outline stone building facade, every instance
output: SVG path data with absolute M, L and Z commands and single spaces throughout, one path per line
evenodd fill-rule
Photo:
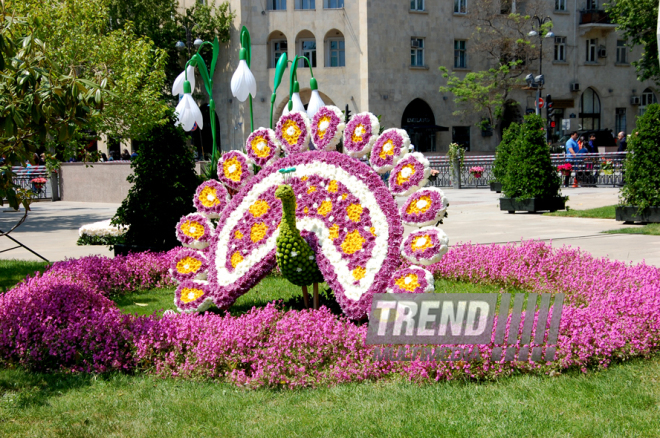
M 454 116 L 455 106 L 453 95 L 440 93 L 439 88 L 446 83 L 438 69 L 442 65 L 452 71 L 466 72 L 486 69 L 489 63 L 470 52 L 470 38 L 473 32 L 466 14 L 470 7 L 470 0 L 229 0 L 235 18 L 230 41 L 222 50 L 215 79 L 214 99 L 220 124 L 222 150 L 241 149 L 250 131 L 249 106 L 231 97 L 230 79 L 238 63 L 240 29 L 244 25 L 250 30 L 252 45 L 252 69 L 257 81 L 257 96 L 253 103 L 255 128 L 268 125 L 276 58 L 284 50 L 291 61 L 296 54 L 306 54 L 312 58 L 314 74 L 324 101 L 344 109 L 347 105 L 352 113 L 368 111 L 381 116 L 384 127 L 406 128 L 418 150 L 430 154 L 444 154 L 449 143 L 455 141 L 467 146 L 471 153 L 493 153 L 499 140 L 499 133 L 489 136 L 476 125 L 484 115 Z M 562 135 L 562 120 L 569 120 L 570 130 L 607 128 L 614 132 L 633 129 L 637 118 L 647 104 L 657 101 L 653 82 L 638 82 L 632 62 L 642 48 L 629 49 L 596 0 L 545 0 L 548 4 L 546 15 L 552 19 L 555 37 L 543 39 L 543 72 L 546 82 L 542 94 L 552 94 L 556 110 L 557 133 Z M 526 112 L 533 111 L 536 93 L 520 86 L 510 94 L 515 103 L 507 113 L 509 119 L 518 121 Z M 276 121 L 288 99 L 289 82 L 288 71 L 279 89 L 274 111 Z M 299 67 L 298 76 L 303 104 L 310 100 L 309 69 Z M 189 6 L 195 0 L 182 0 L 182 6 Z M 537 60 L 532 71 L 539 72 Z

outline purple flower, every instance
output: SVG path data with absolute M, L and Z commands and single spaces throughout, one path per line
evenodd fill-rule
M 205 280 L 208 267 L 208 263 L 205 255 L 200 251 L 196 251 L 192 249 L 182 248 L 173 255 L 170 267 L 170 273 L 176 280 L 181 281 L 195 279 Z
M 275 131 L 276 137 L 285 153 L 288 155 L 304 152 L 308 150 L 311 129 L 309 117 L 304 112 L 296 111 L 290 113 L 282 116 L 277 123 Z
M 409 149 L 410 143 L 410 139 L 406 131 L 400 129 L 392 128 L 383 132 L 376 141 L 371 152 L 370 158 L 370 162 L 375 171 L 382 174 L 392 170 L 397 163 L 405 156 Z
M 434 279 L 432 273 L 420 267 L 414 266 L 410 266 L 410 267 L 396 271 L 388 283 L 387 293 L 429 293 L 434 291 Z
M 438 262 L 441 258 L 448 250 L 449 239 L 442 230 L 436 227 L 424 227 L 409 234 L 404 240 L 401 245 L 401 253 L 409 262 L 424 265 L 431 265 Z
M 238 190 L 248 182 L 254 175 L 253 169 L 249 162 L 248 158 L 244 153 L 237 151 L 230 151 L 223 154 L 218 162 L 218 179 L 226 186 L 234 190 Z
M 343 146 L 346 154 L 354 158 L 361 158 L 370 152 L 377 138 L 380 127 L 380 124 L 377 117 L 368 112 L 364 112 L 353 115 L 344 130 Z
M 266 128 L 259 128 L 250 134 L 246 142 L 246 147 L 247 155 L 250 161 L 260 167 L 265 167 L 271 164 L 280 157 L 280 146 L 278 142 L 274 131 Z
M 197 213 L 193 213 L 182 217 L 176 227 L 176 234 L 177 238 L 183 245 L 191 248 L 202 249 L 207 247 L 211 238 L 213 230 L 213 226 L 207 218 L 201 214 Z
M 323 106 L 314 116 L 311 125 L 311 138 L 317 150 L 330 151 L 335 150 L 336 146 L 339 142 L 346 126 L 343 120 L 343 115 L 340 109 L 335 106 Z
M 430 187 L 424 188 L 416 192 L 407 199 L 400 209 L 400 213 L 403 223 L 410 226 L 422 227 L 435 224 L 443 218 L 449 203 L 443 191 L 437 188 Z
M 196 191 L 193 202 L 198 212 L 209 218 L 217 218 L 230 200 L 230 196 L 225 187 L 216 180 L 208 180 L 201 184 Z
M 428 178 L 430 175 L 430 163 L 421 153 L 415 152 L 406 155 L 394 168 L 390 173 L 389 182 L 389 188 L 393 195 L 398 196 L 407 196 L 411 194 L 428 183 Z

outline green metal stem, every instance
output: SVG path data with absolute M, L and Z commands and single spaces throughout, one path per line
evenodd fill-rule
M 253 110 L 252 96 L 249 93 L 249 101 L 250 113 L 251 131 L 249 132 L 254 132 Z
M 212 97 L 209 102 L 210 112 L 211 129 L 212 133 L 213 145 L 211 161 L 213 163 L 216 158 L 217 152 L 216 126 L 215 103 Z

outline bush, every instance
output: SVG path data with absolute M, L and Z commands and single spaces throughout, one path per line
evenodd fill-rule
M 502 191 L 506 197 L 519 199 L 540 198 L 551 198 L 560 196 L 559 190 L 561 181 L 556 169 L 552 164 L 549 150 L 546 144 L 544 127 L 546 122 L 541 116 L 530 115 L 525 117 L 525 122 L 520 128 L 517 138 L 512 142 L 511 152 L 508 162 L 516 165 L 507 167 L 506 175 L 502 181 Z
M 145 140 L 139 142 L 137 146 L 138 157 L 130 164 L 134 173 L 127 178 L 133 185 L 113 219 L 114 224 L 130 226 L 125 235 L 125 244 L 152 247 L 160 249 L 169 249 L 179 245 L 175 235 L 175 227 L 181 217 L 194 211 L 193 197 L 199 181 L 195 171 L 193 153 L 187 145 L 187 137 L 182 129 L 174 126 L 176 120 L 171 112 L 167 125 L 152 130 Z
M 509 161 L 514 143 L 517 139 L 520 133 L 520 125 L 517 123 L 511 123 L 511 125 L 505 130 L 500 143 L 497 148 L 495 160 L 493 164 L 493 175 L 498 182 L 502 182 L 506 177 Z
M 660 105 L 654 104 L 649 106 L 645 114 L 637 120 L 637 126 L 628 144 L 628 153 L 625 163 L 625 173 L 626 181 L 621 193 L 622 205 L 636 206 L 643 209 L 649 206 L 660 206 Z

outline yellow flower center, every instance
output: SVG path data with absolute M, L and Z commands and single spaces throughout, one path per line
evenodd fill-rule
M 253 205 L 249 207 L 249 211 L 252 215 L 252 216 L 256 218 L 260 217 L 264 215 L 268 212 L 270 207 L 269 206 L 266 201 L 262 200 L 257 200 Z
M 201 203 L 204 207 L 209 208 L 213 207 L 219 204 L 220 200 L 217 198 L 216 189 L 212 187 L 207 186 L 200 192 L 199 199 Z
M 371 227 L 370 230 L 371 234 L 374 236 L 376 236 L 375 227 Z
M 181 274 L 186 274 L 198 271 L 202 265 L 201 261 L 192 257 L 185 257 L 178 262 L 176 266 L 177 271 Z
M 345 193 L 343 194 L 342 195 L 342 200 L 343 200 L 347 199 L 348 195 L 349 194 Z
M 358 124 L 354 130 L 352 136 L 352 141 L 355 142 L 361 142 L 366 131 L 366 130 L 363 124 Z
M 298 126 L 293 120 L 286 121 L 282 130 L 282 137 L 289 145 L 293 145 L 297 144 L 299 138 L 302 133 L 301 129 Z
M 357 204 L 351 204 L 351 205 L 347 207 L 347 217 L 354 222 L 359 222 L 361 219 L 361 215 L 363 211 L 363 207 L 361 205 Z
M 394 146 L 392 140 L 387 140 L 387 141 L 382 147 L 379 156 L 381 159 L 385 159 L 389 156 L 392 156 L 394 153 Z
M 268 226 L 264 223 L 262 222 L 260 223 L 254 224 L 251 229 L 250 236 L 250 237 L 253 242 L 257 242 L 260 241 L 265 238 L 266 234 L 268 230 Z
M 310 194 L 314 192 L 316 192 L 317 188 L 314 186 L 310 186 L 307 191 L 308 194 Z
M 304 209 L 304 214 L 308 214 L 309 213 L 309 209 L 310 208 L 306 207 Z
M 267 158 L 272 150 L 268 146 L 267 139 L 261 136 L 255 136 L 251 143 L 252 151 L 260 158 Z
M 319 120 L 317 133 L 320 139 L 323 139 L 329 126 L 331 121 L 330 117 L 326 116 L 324 116 Z
M 305 176 L 301 177 L 302 182 L 303 181 L 307 181 L 308 180 L 308 176 Z
M 332 193 L 336 193 L 338 190 L 338 182 L 335 180 L 331 180 L 328 185 L 328 191 Z
M 236 268 L 237 265 L 243 261 L 243 257 L 242 256 L 239 252 L 235 252 L 231 257 L 230 261 L 233 268 Z
M 239 230 L 238 229 L 235 233 L 234 237 L 236 240 L 240 240 L 244 237 L 241 231 Z
M 339 228 L 337 224 L 334 224 L 333 226 L 329 228 L 329 239 L 333 240 L 339 237 Z
M 411 251 L 422 251 L 433 246 L 430 236 L 426 235 L 418 236 L 413 238 L 411 245 Z
M 233 181 L 238 182 L 241 180 L 242 173 L 242 169 L 240 161 L 235 157 L 233 157 L 223 162 L 223 170 L 225 177 Z
M 411 202 L 406 211 L 407 214 L 420 214 L 426 212 L 431 206 L 432 202 L 430 196 L 421 196 L 418 200 Z
M 352 272 L 353 277 L 358 281 L 365 277 L 366 273 L 366 269 L 364 267 L 358 266 Z
M 348 255 L 354 254 L 356 252 L 361 250 L 366 240 L 360 235 L 359 231 L 355 230 L 347 234 L 341 246 L 343 252 Z
M 181 292 L 181 296 L 180 298 L 182 302 L 187 303 L 197 300 L 199 298 L 204 295 L 204 294 L 203 290 L 195 288 L 182 288 Z
M 325 216 L 332 211 L 332 202 L 327 200 L 322 202 L 317 211 L 320 215 Z
M 417 274 L 411 273 L 404 277 L 399 278 L 395 280 L 395 285 L 400 288 L 411 292 L 420 287 Z
M 195 221 L 188 220 L 183 223 L 181 227 L 181 231 L 186 235 L 198 241 L 204 234 L 204 229 L 203 225 Z
M 397 185 L 401 185 L 409 180 L 411 176 L 415 173 L 414 165 L 412 164 L 408 164 L 404 166 L 403 167 L 397 175 L 396 182 L 397 180 Z

